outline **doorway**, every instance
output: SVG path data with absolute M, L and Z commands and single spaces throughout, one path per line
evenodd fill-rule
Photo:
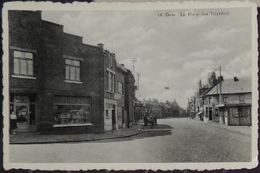
M 24 96 L 14 95 L 12 99 L 11 97 L 11 101 L 10 106 L 13 107 L 13 111 L 15 112 L 17 119 L 17 127 L 16 131 L 19 132 L 25 132 L 32 131 L 36 131 L 35 110 L 35 97 L 33 96 Z
M 212 108 L 209 108 L 209 120 L 211 121 L 213 119 L 212 116 Z
M 17 118 L 17 130 L 19 131 L 23 131 L 29 129 L 29 118 L 30 120 L 29 113 L 29 106 L 30 105 L 21 103 L 19 104 L 15 104 L 15 111 Z
M 116 130 L 116 119 L 115 115 L 116 117 L 115 112 L 115 105 L 113 105 L 113 109 L 111 110 L 112 114 L 112 130 Z

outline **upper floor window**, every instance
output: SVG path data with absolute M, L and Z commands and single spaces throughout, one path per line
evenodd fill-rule
M 14 58 L 13 59 L 14 66 L 13 67 L 13 72 L 15 75 L 32 76 L 33 76 L 33 53 L 29 52 L 17 51 L 16 49 L 13 53 Z
M 109 66 L 110 68 L 113 67 L 113 58 L 109 53 Z
M 228 102 L 228 97 L 227 96 L 223 96 L 223 102 L 226 103 Z
M 79 60 L 65 59 L 65 79 L 67 80 L 76 81 L 80 81 L 80 62 Z
M 108 91 L 113 92 L 115 91 L 115 74 L 107 70 L 106 73 L 106 85 L 105 89 Z
M 120 95 L 124 95 L 124 93 L 123 90 L 124 92 L 123 87 L 123 83 L 122 82 L 118 82 L 118 92 Z
M 239 95 L 239 101 L 240 103 L 244 103 L 245 101 L 245 96 L 246 95 L 243 94 Z

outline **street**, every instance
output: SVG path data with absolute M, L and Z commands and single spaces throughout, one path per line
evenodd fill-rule
M 186 118 L 162 119 L 158 120 L 158 127 L 150 128 L 145 128 L 139 135 L 127 138 L 88 142 L 81 143 L 47 144 L 19 145 L 10 145 L 10 162 L 21 163 L 45 163 L 49 162 L 64 163 L 68 162 L 81 163 L 106 162 L 151 162 L 224 162 L 241 162 L 250 161 L 251 157 L 251 127 L 244 126 L 236 127 L 228 127 L 226 128 L 220 125 L 215 125 L 211 123 L 206 123 Z M 231 130 L 240 128 L 240 131 Z

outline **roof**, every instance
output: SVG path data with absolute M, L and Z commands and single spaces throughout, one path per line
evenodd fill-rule
M 238 81 L 234 81 L 234 79 L 224 79 L 221 83 L 221 94 L 228 94 L 241 93 L 245 93 L 252 92 L 251 85 L 251 79 L 249 78 L 239 78 Z M 219 94 L 218 90 L 220 86 L 220 83 L 219 83 L 213 87 L 206 95 L 214 95 Z
M 125 68 L 122 64 L 116 63 L 117 68 L 123 70 L 121 71 L 127 72 L 127 68 Z

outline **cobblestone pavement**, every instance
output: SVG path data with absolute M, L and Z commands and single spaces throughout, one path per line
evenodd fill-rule
M 143 132 L 138 135 L 127 138 L 96 141 L 81 143 L 51 144 L 17 145 L 10 145 L 10 158 L 11 162 L 45 162 L 57 162 L 55 163 L 64 162 L 82 162 L 148 162 L 239 162 L 250 161 L 251 157 L 251 127 L 226 127 L 209 123 L 205 123 L 193 120 L 185 119 L 164 119 L 158 121 L 159 126 L 145 128 Z

